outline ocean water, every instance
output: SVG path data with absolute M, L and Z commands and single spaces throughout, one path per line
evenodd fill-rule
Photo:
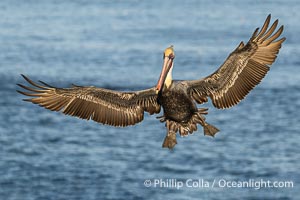
M 55 200 L 72 199 L 76 200 L 121 199 L 262 199 L 300 199 L 300 114 L 300 84 L 299 67 L 300 63 L 299 14 L 300 4 L 296 1 L 187 1 L 107 1 L 66 1 L 38 1 L 4 0 L 0 3 L 0 138 L 0 200 Z M 80 85 L 91 85 L 118 90 L 138 90 L 154 86 L 161 70 L 163 50 L 173 43 L 176 53 L 174 79 L 195 79 L 206 76 L 218 68 L 240 41 L 247 41 L 256 27 L 261 26 L 269 13 L 285 27 L 283 35 L 287 38 L 276 61 L 265 79 L 239 105 L 227 110 L 217 110 L 209 103 L 200 106 L 209 108 L 208 122 L 218 127 L 221 131 L 215 138 L 205 137 L 201 129 L 188 137 L 178 138 L 178 143 L 173 151 L 160 148 L 166 132 L 164 125 L 153 116 L 146 114 L 143 122 L 135 126 L 124 128 L 111 127 L 49 111 L 35 105 L 22 101 L 23 96 L 16 92 L 16 83 L 26 83 L 19 74 L 26 74 L 34 80 L 41 80 L 59 87 L 67 87 L 72 83 Z M 250 187 L 237 187 L 234 183 L 251 182 Z M 293 187 L 285 185 L 281 187 L 270 187 L 284 182 L 293 183 Z M 262 183 L 269 181 L 272 186 Z

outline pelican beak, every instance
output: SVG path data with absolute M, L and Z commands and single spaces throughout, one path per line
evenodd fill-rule
M 164 59 L 162 70 L 162 71 L 160 75 L 160 77 L 156 86 L 156 92 L 158 93 L 162 88 L 164 84 L 166 78 L 169 71 L 173 65 L 173 63 L 174 55 L 172 54 L 169 56 L 165 56 Z

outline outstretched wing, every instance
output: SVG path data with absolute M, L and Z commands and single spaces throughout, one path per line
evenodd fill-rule
M 58 111 L 62 110 L 63 113 L 67 115 L 76 116 L 83 119 L 91 119 L 97 122 L 114 126 L 126 126 L 135 124 L 143 120 L 144 115 L 144 111 L 148 112 L 151 114 L 160 112 L 160 106 L 157 102 L 156 88 L 152 88 L 145 90 L 133 92 L 119 92 L 101 88 L 91 87 L 74 86 L 70 88 L 59 88 L 53 87 L 41 81 L 40 81 L 43 85 L 35 83 L 24 75 L 22 75 L 26 81 L 35 87 L 29 87 L 19 84 L 19 86 L 31 92 L 31 93 L 21 91 L 17 91 L 24 95 L 34 97 L 34 98 L 24 100 L 34 103 L 53 111 Z
M 285 37 L 275 41 L 281 34 L 283 30 L 283 25 L 274 33 L 278 23 L 277 19 L 268 30 L 268 28 L 270 21 L 271 15 L 269 15 L 259 33 L 258 34 L 259 27 L 255 30 L 252 36 L 245 46 L 242 41 L 239 46 L 233 51 L 219 69 L 209 76 L 203 79 L 191 81 L 185 81 L 189 88 L 188 93 L 199 103 L 207 102 L 207 97 L 211 98 L 214 106 L 222 109 L 231 107 L 239 103 L 264 77 L 269 70 L 269 66 L 274 62 L 281 47 L 281 44 L 285 41 Z

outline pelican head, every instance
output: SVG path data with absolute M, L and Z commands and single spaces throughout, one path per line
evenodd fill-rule
M 163 85 L 166 85 L 167 88 L 171 85 L 172 81 L 172 75 L 173 61 L 175 57 L 173 46 L 172 44 L 171 46 L 165 49 L 163 58 L 164 60 L 161 74 L 156 87 L 157 92 L 159 92 L 163 87 Z

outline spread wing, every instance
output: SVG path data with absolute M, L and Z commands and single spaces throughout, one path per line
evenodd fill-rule
M 207 97 L 210 97 L 214 106 L 222 109 L 231 107 L 239 103 L 256 85 L 260 83 L 269 70 L 270 65 L 274 62 L 281 47 L 281 44 L 285 41 L 285 37 L 275 41 L 281 34 L 283 30 L 283 25 L 274 33 L 278 23 L 277 19 L 268 30 L 271 16 L 269 15 L 259 33 L 258 34 L 259 27 L 255 30 L 252 36 L 245 46 L 242 41 L 239 46 L 233 51 L 217 71 L 203 79 L 191 81 L 185 81 L 189 89 L 188 91 L 190 95 L 196 102 L 200 103 L 207 102 Z
M 152 88 L 145 90 L 133 92 L 121 92 L 89 86 L 90 87 L 75 86 L 68 88 L 57 88 L 40 81 L 43 85 L 34 82 L 25 76 L 22 75 L 26 81 L 35 87 L 30 87 L 18 84 L 21 87 L 31 92 L 17 91 L 24 95 L 33 97 L 32 99 L 23 99 L 53 111 L 58 111 L 62 110 L 63 113 L 67 115 L 76 116 L 83 119 L 91 119 L 97 122 L 114 126 L 126 126 L 135 124 L 143 120 L 144 115 L 144 111 L 148 112 L 151 114 L 160 112 L 160 106 L 157 102 L 156 88 Z

